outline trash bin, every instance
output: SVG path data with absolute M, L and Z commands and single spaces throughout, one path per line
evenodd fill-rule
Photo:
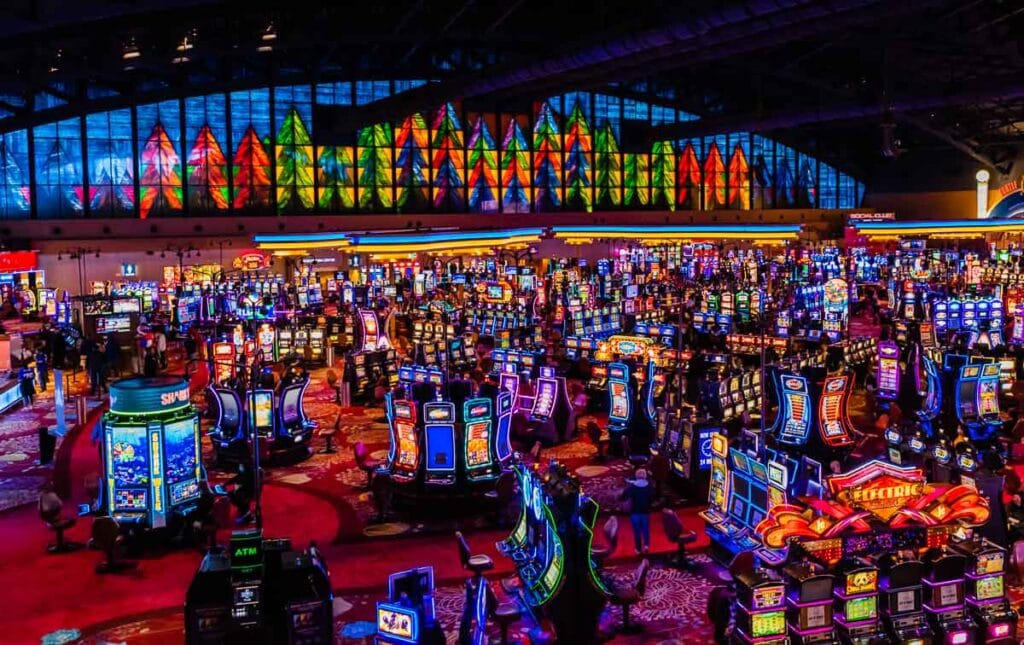
M 46 426 L 41 426 L 38 428 L 39 442 L 39 461 L 42 466 L 52 462 L 57 438 L 50 433 L 50 429 Z

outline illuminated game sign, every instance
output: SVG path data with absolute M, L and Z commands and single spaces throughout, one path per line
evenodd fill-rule
M 841 375 L 828 378 L 825 381 L 822 394 L 819 400 L 819 423 L 822 440 L 830 447 L 851 446 L 854 442 L 847 429 L 848 425 L 845 421 L 845 415 L 848 398 L 848 386 L 850 382 L 849 376 Z
M 808 390 L 806 379 L 799 376 L 787 375 L 782 377 L 782 391 L 785 416 L 782 423 L 779 440 L 784 443 L 803 445 L 807 440 L 809 435 L 811 422 L 810 416 Z
M 883 399 L 893 400 L 898 396 L 900 376 L 899 369 L 899 349 L 895 342 L 888 341 L 878 343 L 878 357 L 877 378 L 878 396 Z

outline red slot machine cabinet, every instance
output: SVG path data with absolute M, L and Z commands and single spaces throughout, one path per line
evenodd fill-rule
M 391 443 L 389 453 L 389 461 L 392 479 L 401 482 L 406 482 L 415 480 L 418 474 L 421 459 L 417 426 L 417 410 L 414 402 L 402 399 L 390 401 L 391 413 L 388 418 L 391 425 Z
M 852 426 L 847 413 L 852 382 L 852 378 L 848 375 L 840 375 L 826 378 L 823 385 L 818 407 L 818 423 L 821 439 L 828 446 L 832 448 L 851 448 L 855 442 L 851 433 Z

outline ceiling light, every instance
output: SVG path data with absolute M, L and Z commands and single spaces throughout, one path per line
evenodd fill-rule
M 186 52 L 194 48 L 194 40 L 190 39 L 189 35 L 185 35 L 182 39 L 180 43 L 176 47 L 176 51 L 181 52 Z
M 141 52 L 135 42 L 134 38 L 131 38 L 124 46 L 122 54 L 122 59 L 126 61 L 141 58 Z
M 57 49 L 55 53 L 52 61 L 48 69 L 48 73 L 54 73 L 60 70 L 59 66 L 62 59 L 62 49 Z
M 264 30 L 261 35 L 261 40 L 266 42 L 276 40 L 277 36 L 276 29 L 273 22 L 270 22 Z
M 259 52 L 264 53 L 273 51 L 273 47 L 269 45 L 262 45 L 257 48 L 258 53 Z

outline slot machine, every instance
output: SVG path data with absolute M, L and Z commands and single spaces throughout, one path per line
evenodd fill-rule
M 276 415 L 274 391 L 267 389 L 259 389 L 250 391 L 247 399 L 248 411 L 249 432 L 267 440 L 272 440 L 274 436 Z
M 324 328 L 314 328 L 309 331 L 309 345 L 311 352 L 311 359 L 316 362 L 323 361 L 325 348 L 324 339 Z
M 358 352 L 351 355 L 353 367 L 353 372 L 355 379 L 355 389 L 353 394 L 358 393 L 365 392 L 369 384 L 369 379 L 367 371 L 366 358 L 366 353 Z
M 455 406 L 450 402 L 432 402 L 423 404 L 425 469 L 424 481 L 428 484 L 439 485 L 450 485 L 456 482 Z
M 839 633 L 844 643 L 865 643 L 876 642 L 871 639 L 881 638 L 881 628 L 878 609 L 878 594 L 879 571 L 874 565 L 860 558 L 851 558 L 840 562 L 836 569 L 835 608 L 835 622 Z
M 229 342 L 218 342 L 213 343 L 211 352 L 212 356 L 214 381 L 215 384 L 222 384 L 234 377 L 235 371 L 235 346 Z
M 277 349 L 275 330 L 268 324 L 264 323 L 260 327 L 256 334 L 257 338 L 257 347 L 263 353 L 265 360 L 276 360 L 279 356 Z
M 948 307 L 948 330 L 958 331 L 963 325 L 963 306 L 960 300 L 955 298 L 947 301 Z
M 824 444 L 833 449 L 850 448 L 855 444 L 852 432 L 853 426 L 848 417 L 848 404 L 852 388 L 852 377 L 847 374 L 825 378 L 820 397 L 817 417 L 820 435 Z
M 418 474 L 421 457 L 417 429 L 417 412 L 415 403 L 411 400 L 401 399 L 393 399 L 388 393 L 386 402 L 387 416 L 391 431 L 388 461 L 390 468 L 390 475 L 393 480 L 400 482 L 407 482 L 415 480 Z
M 897 552 L 889 554 L 879 554 L 879 559 L 883 564 L 882 574 L 879 583 L 882 620 L 890 642 L 903 644 L 914 643 L 929 643 L 931 639 L 931 632 L 926 619 L 923 606 L 923 589 L 922 580 L 925 573 L 924 564 L 918 559 L 905 557 Z
M 293 344 L 294 351 L 302 355 L 309 344 L 309 332 L 305 329 L 299 329 L 295 331 L 294 338 L 294 346 Z
M 948 315 L 948 308 L 946 300 L 937 300 L 933 303 L 932 310 L 932 317 L 936 333 L 944 333 L 947 329 L 949 324 Z
M 498 476 L 500 470 L 494 452 L 492 401 L 486 398 L 466 399 L 463 410 L 464 448 L 464 459 L 466 479 L 471 482 L 492 479 Z
M 288 355 L 294 351 L 293 331 L 289 329 L 279 329 L 277 332 L 277 341 L 278 355 L 282 357 Z
M 950 541 L 950 548 L 967 558 L 965 599 L 969 612 L 978 626 L 982 641 L 988 644 L 1012 644 L 1016 639 L 1017 612 L 1012 609 L 1006 596 L 1005 577 L 1006 550 L 979 535 L 967 539 Z
M 964 299 L 962 302 L 962 318 L 961 327 L 974 329 L 978 327 L 977 310 L 977 302 L 972 299 Z
M 834 576 L 825 572 L 822 566 L 804 559 L 785 566 L 783 572 L 787 585 L 786 603 L 790 637 L 793 645 L 831 644 L 837 641 L 833 617 L 834 601 L 833 594 L 835 581 Z
M 607 366 L 607 384 L 610 402 L 609 415 L 609 430 L 613 435 L 625 433 L 633 413 L 632 406 L 633 397 L 631 392 L 630 373 L 628 365 L 624 363 L 612 363 Z
M 951 552 L 948 548 L 938 547 L 926 553 L 924 561 L 927 570 L 922 580 L 924 595 L 923 606 L 933 633 L 940 643 L 954 643 L 970 645 L 977 642 L 975 627 L 967 612 L 964 592 L 966 568 L 966 559 L 964 555 Z
M 756 568 L 750 571 L 741 572 L 734 577 L 737 593 L 735 618 L 738 642 L 764 645 L 785 645 L 788 641 L 787 634 L 785 585 L 777 574 L 767 569 Z
M 878 342 L 878 358 L 876 378 L 877 382 L 876 396 L 883 400 L 896 400 L 899 394 L 900 375 L 899 358 L 899 349 L 895 342 L 889 341 Z
M 545 367 L 541 369 L 541 376 L 537 377 L 536 392 L 530 420 L 545 423 L 550 420 L 554 423 L 560 437 L 564 435 L 569 413 L 569 405 L 564 377 L 555 376 L 554 369 Z
M 495 440 L 495 454 L 499 464 L 503 465 L 511 459 L 514 453 L 511 443 L 511 420 L 515 407 L 515 395 L 508 391 L 501 391 L 495 400 L 497 426 Z
M 779 414 L 778 435 L 778 442 L 793 446 L 804 446 L 810 437 L 811 419 L 810 399 L 807 381 L 804 377 L 795 375 L 780 375 L 781 403 Z

